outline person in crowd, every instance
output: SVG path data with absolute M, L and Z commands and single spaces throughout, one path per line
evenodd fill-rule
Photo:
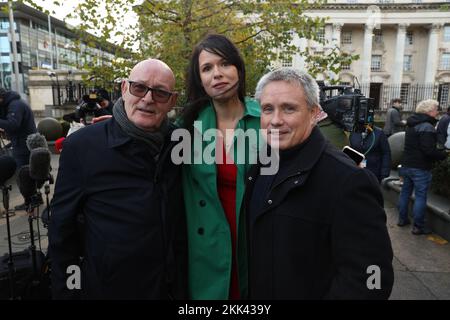
M 446 113 L 441 117 L 438 123 L 436 131 L 437 137 L 438 146 L 441 147 L 445 145 L 450 135 L 448 131 L 450 127 L 450 106 L 449 106 Z
M 413 209 L 414 224 L 412 230 L 413 235 L 428 234 L 432 232 L 425 226 L 425 214 L 427 199 L 427 193 L 431 182 L 432 176 L 431 171 L 433 162 L 445 159 L 446 153 L 437 149 L 437 142 L 435 126 L 437 121 L 438 109 L 439 104 L 436 100 L 428 99 L 420 102 L 417 106 L 414 114 L 407 119 L 407 125 L 404 148 L 401 162 L 402 166 L 399 173 L 403 178 L 403 182 L 398 205 L 399 213 L 398 226 L 402 227 L 410 224 L 408 213 L 408 208 L 409 200 L 414 188 L 415 198 Z
M 176 103 L 177 95 L 174 91 L 175 79 L 173 72 L 164 62 L 154 59 L 148 59 L 138 63 L 131 71 L 128 79 L 122 82 L 122 98 L 115 103 L 113 111 L 114 117 L 89 126 L 70 135 L 64 142 L 51 210 L 49 229 L 49 253 L 52 263 L 52 290 L 54 299 L 185 299 L 187 274 L 186 267 L 187 250 L 185 221 L 181 185 L 181 166 L 174 165 L 170 155 L 174 144 L 170 138 L 174 128 L 167 119 L 167 114 Z M 68 272 L 70 266 L 79 266 L 81 271 L 78 288 L 75 275 Z
M 341 126 L 335 122 L 331 120 L 328 116 L 325 111 L 321 110 L 317 117 L 318 125 L 317 123 L 319 129 L 326 139 L 334 146 L 339 150 L 342 150 L 345 146 L 349 145 L 349 137 Z
M 4 88 L 0 87 L 0 129 L 11 142 L 13 156 L 16 162 L 18 169 L 23 166 L 29 163 L 30 152 L 27 147 L 26 142 L 28 135 L 38 132 L 37 130 L 33 113 L 30 107 L 20 96 L 17 92 L 9 91 Z M 15 206 L 15 210 L 26 210 L 25 200 L 22 204 Z
M 305 72 L 292 68 L 280 68 L 268 73 L 259 80 L 255 96 L 261 107 L 261 129 L 267 129 L 265 137 L 273 152 L 279 152 L 279 168 L 277 173 L 272 175 L 262 175 L 263 164 L 253 165 L 247 180 L 245 202 L 249 258 L 248 262 L 249 298 L 256 299 L 388 299 L 393 285 L 392 248 L 386 225 L 386 216 L 383 207 L 383 198 L 377 181 L 371 173 L 359 167 L 342 152 L 333 147 L 324 137 L 317 126 L 317 115 L 320 111 L 318 86 L 314 79 Z
M 113 113 L 113 104 L 110 100 L 110 96 L 107 90 L 103 88 L 100 88 L 96 90 L 97 96 L 99 100 L 99 103 L 98 103 L 103 110 L 106 111 L 107 114 L 112 115 Z
M 216 139 L 212 142 L 200 140 L 203 149 L 208 146 L 213 147 L 216 157 L 215 166 L 207 163 L 183 165 L 183 186 L 187 219 L 189 251 L 189 297 L 193 299 L 238 299 L 246 297 L 246 256 L 239 250 L 244 248 L 238 241 L 245 231 L 245 226 L 239 223 L 240 212 L 244 191 L 245 175 L 250 166 L 247 162 L 243 164 L 236 162 L 236 153 L 230 151 L 238 148 L 233 148 L 236 129 L 259 130 L 259 106 L 255 101 L 245 97 L 245 71 L 244 62 L 236 46 L 225 35 L 211 34 L 205 37 L 194 47 L 187 74 L 187 104 L 181 119 L 183 126 L 199 137 L 208 129 L 217 129 Z M 250 153 L 247 145 L 243 152 Z
M 444 144 L 444 147 L 448 150 L 446 151 L 450 150 L 450 122 L 447 129 L 447 135 L 446 140 Z
M 405 123 L 402 119 L 401 115 L 402 105 L 402 101 L 399 97 L 392 100 L 392 106 L 387 110 L 386 117 L 385 125 L 383 130 L 387 138 L 388 137 L 398 132 L 404 131 Z
M 369 125 L 364 132 L 352 132 L 349 139 L 351 147 L 365 155 L 364 166 L 376 176 L 379 182 L 390 175 L 391 161 L 391 153 L 389 144 L 385 135 L 382 129 L 372 125 Z

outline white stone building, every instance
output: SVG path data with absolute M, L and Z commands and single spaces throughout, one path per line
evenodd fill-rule
M 299 39 L 294 40 L 301 51 L 307 46 L 317 54 L 325 54 L 330 47 L 337 46 L 343 52 L 360 55 L 360 59 L 347 66 L 337 75 L 324 75 L 325 80 L 335 77 L 342 83 L 358 86 L 358 80 L 364 94 L 375 99 L 376 108 L 382 110 L 387 108 L 391 99 L 395 97 L 401 97 L 407 110 L 413 110 L 417 102 L 425 98 L 433 98 L 439 100 L 443 109 L 449 105 L 450 69 L 450 1 L 425 0 L 421 1 L 389 0 L 329 0 L 327 4 L 319 8 L 307 11 L 308 15 L 316 17 L 328 17 L 327 23 L 321 33 L 325 39 L 325 44 Z M 280 63 L 285 66 L 305 67 L 299 54 Z

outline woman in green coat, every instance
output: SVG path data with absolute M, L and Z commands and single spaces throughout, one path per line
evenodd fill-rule
M 207 36 L 197 44 L 192 53 L 187 78 L 187 92 L 188 102 L 182 117 L 182 124 L 192 133 L 192 164 L 184 165 L 183 172 L 183 187 L 187 217 L 189 253 L 189 293 L 191 299 L 241 299 L 246 297 L 247 287 L 247 270 L 245 246 L 245 223 L 239 221 L 245 182 L 245 175 L 255 156 L 257 148 L 257 142 L 250 138 L 244 144 L 240 144 L 243 132 L 251 132 L 259 138 L 259 106 L 256 101 L 245 98 L 245 69 L 243 60 L 234 44 L 226 36 L 212 34 Z

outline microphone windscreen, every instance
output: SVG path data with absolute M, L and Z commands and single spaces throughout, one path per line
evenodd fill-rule
M 0 156 L 0 185 L 2 185 L 9 179 L 14 175 L 16 168 L 16 163 L 13 157 L 9 156 Z
M 31 178 L 37 181 L 44 181 L 49 178 L 51 161 L 51 156 L 49 150 L 44 148 L 38 148 L 31 150 L 30 156 L 29 169 Z
M 17 178 L 17 182 L 19 189 L 20 192 L 25 200 L 25 204 L 29 204 L 31 201 L 31 197 L 37 192 L 36 187 L 36 182 L 31 178 L 30 173 L 30 169 L 28 165 L 21 167 L 18 172 Z
M 27 147 L 31 152 L 33 149 L 40 148 L 44 148 L 48 149 L 48 145 L 45 137 L 39 133 L 36 133 L 28 135 L 26 142 Z

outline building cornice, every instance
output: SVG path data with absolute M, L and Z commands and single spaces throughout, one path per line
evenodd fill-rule
M 368 7 L 372 6 L 376 6 L 382 11 L 400 11 L 423 10 L 441 10 L 446 9 L 446 11 L 450 11 L 450 4 L 445 2 L 438 3 L 379 3 L 375 4 L 367 3 L 329 3 L 320 5 L 316 5 L 312 4 L 304 11 L 319 11 L 342 10 L 351 10 L 356 11 L 367 10 Z

